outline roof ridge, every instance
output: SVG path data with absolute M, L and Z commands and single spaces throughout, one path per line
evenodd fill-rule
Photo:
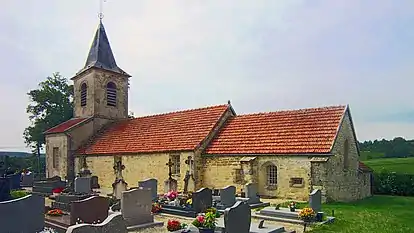
M 310 111 L 321 110 L 325 110 L 332 109 L 341 108 L 345 109 L 347 105 L 333 105 L 329 106 L 319 107 L 307 108 L 293 109 L 283 110 L 273 111 L 263 112 L 259 112 L 242 114 L 236 115 L 239 116 L 252 116 L 265 114 L 284 113 L 293 113 Z
M 193 111 L 202 110 L 203 110 L 220 107 L 227 107 L 230 105 L 226 104 L 223 104 L 219 105 L 213 105 L 200 108 L 195 108 L 180 110 L 173 111 L 164 113 L 152 114 L 153 115 L 139 116 L 128 120 L 142 119 L 145 118 L 161 116 L 165 115 L 169 115 L 179 113 L 185 113 Z

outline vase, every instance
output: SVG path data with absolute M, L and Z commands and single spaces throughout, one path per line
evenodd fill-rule
M 199 233 L 214 233 L 214 229 L 200 228 L 199 229 Z
M 294 207 L 290 207 L 290 210 L 291 212 L 295 212 L 295 208 Z

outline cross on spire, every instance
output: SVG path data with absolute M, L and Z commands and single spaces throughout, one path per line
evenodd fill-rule
M 100 1 L 99 12 L 98 17 L 100 20 L 101 22 L 103 18 L 104 18 L 103 9 L 103 3 L 107 1 L 105 0 L 98 0 Z

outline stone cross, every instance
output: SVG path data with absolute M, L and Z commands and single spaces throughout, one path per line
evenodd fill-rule
M 122 170 L 126 169 L 125 168 L 125 165 L 122 164 L 122 161 L 117 161 L 115 166 L 112 168 L 115 170 L 116 174 L 116 178 L 118 179 L 122 179 Z
M 192 175 L 192 168 L 194 160 L 193 160 L 191 156 L 188 156 L 187 160 L 185 160 L 185 164 L 189 165 L 188 166 L 188 170 L 190 175 Z
M 169 179 L 172 179 L 172 167 L 174 164 L 171 160 L 170 158 L 168 163 L 165 164 L 169 167 Z

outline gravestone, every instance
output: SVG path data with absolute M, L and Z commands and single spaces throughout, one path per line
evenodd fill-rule
M 226 209 L 224 213 L 225 232 L 228 233 L 249 233 L 250 231 L 251 219 L 251 210 L 249 204 L 248 204 L 244 202 L 238 201 L 233 206 Z
M 251 203 L 256 203 L 260 202 L 260 199 L 258 195 L 258 188 L 256 183 L 249 183 L 245 185 L 245 197 L 249 199 L 248 202 Z
M 10 185 L 10 189 L 12 190 L 16 190 L 21 189 L 20 181 L 21 179 L 21 175 L 20 173 L 18 174 L 14 174 L 6 176 L 9 177 Z
M 156 179 L 153 178 L 142 181 L 139 181 L 138 183 L 138 187 L 147 188 L 151 190 L 151 192 L 152 200 L 154 201 L 158 199 L 158 195 L 157 190 L 158 183 L 157 179 Z
M 164 193 L 168 193 L 170 191 L 177 191 L 177 185 L 178 187 L 177 180 L 173 179 L 174 178 L 170 178 L 168 179 L 164 182 Z
M 45 224 L 45 217 L 44 213 L 45 205 L 45 199 L 40 196 L 31 194 L 17 199 L 3 202 L 0 202 L 0 211 L 1 215 L 0 222 L 0 232 L 15 233 L 21 233 L 19 232 L 30 233 L 39 232 L 43 231 Z
M 5 201 L 7 201 L 11 199 L 10 192 L 10 183 L 9 178 L 5 177 L 0 177 L 0 202 Z
M 94 189 L 99 189 L 100 187 L 99 183 L 98 176 L 92 176 L 91 179 L 91 188 Z
M 207 209 L 211 207 L 212 207 L 212 190 L 208 188 L 203 188 L 197 191 L 192 194 L 192 200 L 193 208 L 196 213 L 201 213 L 205 211 Z
M 114 213 L 107 217 L 102 223 L 96 224 L 79 224 L 68 227 L 66 233 L 127 233 L 127 227 L 124 219 L 123 218 L 121 213 Z
M 27 175 L 23 175 L 22 178 L 21 186 L 24 187 L 32 187 L 34 182 L 34 173 L 31 173 Z
M 152 194 L 149 188 L 140 188 L 122 192 L 121 209 L 122 215 L 127 225 L 129 230 L 142 228 L 156 225 L 160 225 L 160 223 L 154 223 L 154 217 L 151 212 L 152 206 Z
M 230 207 L 234 205 L 236 201 L 236 187 L 234 186 L 227 186 L 222 189 L 221 189 L 219 193 L 220 195 L 220 202 L 223 206 L 225 208 Z
M 122 192 L 126 191 L 127 189 L 127 183 L 122 179 L 118 179 L 112 184 L 113 188 L 113 196 L 118 200 L 122 198 Z
M 90 224 L 99 222 L 103 222 L 108 216 L 109 204 L 109 199 L 101 196 L 94 196 L 78 201 L 74 201 L 71 203 L 70 220 L 71 225 L 75 224 L 76 222 L 80 220 L 84 223 L 88 223 Z
M 89 177 L 77 177 L 76 176 L 74 185 L 75 193 L 83 193 L 88 194 L 92 192 L 91 183 L 91 178 Z
M 316 213 L 321 211 L 322 197 L 321 191 L 318 189 L 314 189 L 309 196 L 309 202 L 310 208 L 312 208 Z

